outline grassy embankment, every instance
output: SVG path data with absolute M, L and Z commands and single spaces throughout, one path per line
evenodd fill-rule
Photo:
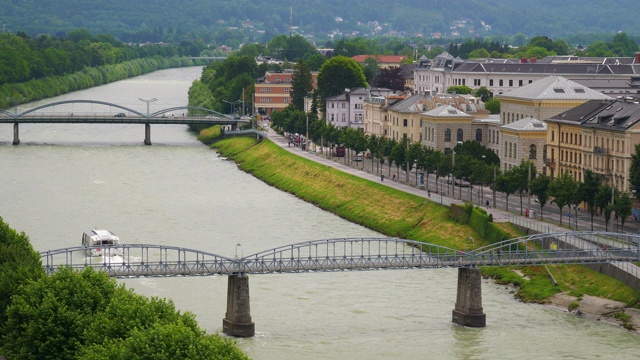
M 214 142 L 213 146 L 222 155 L 233 159 L 243 171 L 250 173 L 269 184 L 349 220 L 387 235 L 422 241 L 457 249 L 470 250 L 489 243 L 469 226 L 456 223 L 451 217 L 449 208 L 429 201 L 424 198 L 402 192 L 337 170 L 308 160 L 292 154 L 269 141 L 258 142 L 251 138 L 232 138 Z M 510 268 L 486 267 L 482 269 L 484 275 L 494 277 L 498 282 L 511 283 L 519 286 L 517 296 L 524 301 L 545 303 L 549 297 L 560 292 L 567 292 L 578 297 L 582 294 L 607 298 L 623 302 L 631 306 L 639 306 L 640 293 L 616 280 L 581 266 L 549 266 L 550 271 L 558 282 L 557 286 L 552 283 L 544 267 L 524 267 L 519 269 L 528 279 L 523 278 Z M 497 224 L 513 238 L 522 235 L 509 224 Z M 209 134 L 201 132 L 201 141 L 212 142 L 209 136 L 217 134 L 214 129 L 209 129 Z M 467 240 L 470 235 L 474 238 L 474 244 Z

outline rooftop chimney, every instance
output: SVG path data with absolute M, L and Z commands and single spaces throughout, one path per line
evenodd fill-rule
M 635 54 L 634 64 L 640 64 L 640 52 L 638 52 L 636 53 Z

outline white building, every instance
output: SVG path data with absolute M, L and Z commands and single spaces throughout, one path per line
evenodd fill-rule
M 344 93 L 334 96 L 325 99 L 326 103 L 326 122 L 340 128 L 351 127 L 355 129 L 360 129 L 364 130 L 364 111 L 363 106 L 365 99 L 372 97 L 390 95 L 392 90 L 384 88 L 357 88 L 352 90 L 346 89 Z

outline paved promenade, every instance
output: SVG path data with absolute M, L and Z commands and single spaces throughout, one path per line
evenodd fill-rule
M 579 212 L 579 222 L 565 215 L 563 221 L 563 227 L 558 225 L 558 215 L 547 211 L 553 208 L 558 209 L 554 204 L 548 204 L 545 208 L 545 221 L 539 220 L 539 215 L 534 219 L 520 215 L 520 207 L 511 203 L 515 199 L 519 199 L 517 195 L 511 195 L 509 199 L 509 211 L 494 207 L 487 208 L 485 204 L 488 199 L 492 205 L 492 191 L 487 187 L 480 189 L 474 186 L 473 191 L 477 192 L 472 199 L 477 206 L 481 206 L 492 215 L 495 222 L 510 222 L 543 232 L 562 232 L 575 229 L 574 223 L 578 223 L 580 230 L 590 230 L 589 214 L 585 212 Z M 381 176 L 376 170 L 371 168 L 371 159 L 366 159 L 362 162 L 352 162 L 346 163 L 344 158 L 329 158 L 326 153 L 317 152 L 311 147 L 310 151 L 302 151 L 301 147 L 295 146 L 284 137 L 278 134 L 274 130 L 268 128 L 268 138 L 286 150 L 297 155 L 359 177 L 376 182 L 381 182 Z M 450 193 L 450 187 L 444 182 L 438 184 L 439 194 L 434 191 L 436 187 L 434 176 L 430 175 L 430 196 L 426 189 L 416 186 L 414 172 L 410 173 L 408 184 L 406 181 L 406 173 L 393 167 L 390 170 L 386 164 L 383 171 L 385 175 L 382 184 L 392 188 L 426 198 L 445 205 L 453 203 L 465 203 L 460 198 L 457 187 Z M 640 233 L 640 223 L 625 223 L 624 232 Z M 462 199 L 468 200 L 469 189 L 465 189 L 462 194 Z M 604 230 L 604 225 L 598 225 L 594 221 L 594 230 Z M 612 218 L 609 228 L 610 231 L 615 230 L 614 219 Z M 571 228 L 566 227 L 568 220 L 571 220 Z M 504 203 L 504 199 L 498 199 L 498 205 Z M 396 181 L 393 181 L 393 174 L 397 174 Z M 525 208 L 527 201 L 525 197 Z M 452 196 L 454 192 L 456 196 Z

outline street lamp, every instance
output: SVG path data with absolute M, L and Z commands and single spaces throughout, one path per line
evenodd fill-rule
M 231 114 L 235 114 L 235 108 L 236 104 L 238 104 L 242 102 L 242 100 L 230 101 L 225 100 L 223 99 L 222 101 L 230 105 L 231 105 Z
M 148 118 L 150 113 L 149 108 L 149 104 L 158 100 L 157 98 L 154 98 L 147 100 L 140 98 L 138 99 L 141 101 L 146 102 L 147 106 L 147 116 Z
M 15 107 L 15 114 L 17 117 L 18 113 L 18 107 L 19 103 L 26 100 L 25 96 L 24 98 L 23 96 L 21 100 L 19 99 L 14 98 L 10 97 L 7 97 L 6 99 L 9 103 L 11 106 L 12 102 Z

